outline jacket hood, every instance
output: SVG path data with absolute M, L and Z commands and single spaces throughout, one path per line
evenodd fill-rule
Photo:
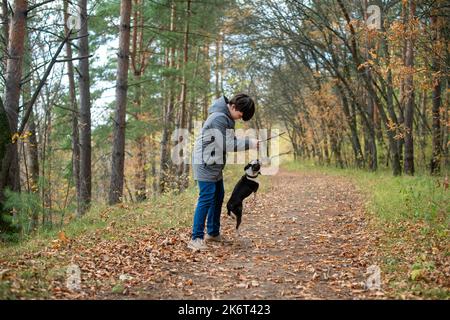
M 214 101 L 210 108 L 208 109 L 208 113 L 210 114 L 216 112 L 220 112 L 226 114 L 232 121 L 231 115 L 228 109 L 228 99 L 224 96 L 221 97 Z

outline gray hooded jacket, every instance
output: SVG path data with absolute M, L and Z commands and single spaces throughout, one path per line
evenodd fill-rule
M 249 150 L 249 138 L 241 139 L 236 138 L 234 134 L 235 122 L 231 117 L 228 107 L 228 99 L 223 96 L 216 100 L 209 109 L 209 115 L 203 126 L 199 135 L 196 139 L 194 146 L 193 159 L 193 168 L 194 180 L 203 181 L 215 182 L 223 179 L 222 172 L 226 162 L 226 153 L 231 152 Z

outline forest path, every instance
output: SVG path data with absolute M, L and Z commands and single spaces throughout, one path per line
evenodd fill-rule
M 192 252 L 186 248 L 191 229 L 174 230 L 162 237 L 149 249 L 150 263 L 142 273 L 138 273 L 124 286 L 124 291 L 130 298 L 143 299 L 347 299 L 381 298 L 383 292 L 364 291 L 364 283 L 367 278 L 366 270 L 372 263 L 375 254 L 371 247 L 377 240 L 369 234 L 363 208 L 362 198 L 351 184 L 342 178 L 317 173 L 281 171 L 271 178 L 271 187 L 263 194 L 259 194 L 255 200 L 250 197 L 246 200 L 241 233 L 238 239 L 234 233 L 234 221 L 224 214 L 222 221 L 222 232 L 229 242 L 208 244 L 211 249 L 205 252 Z M 97 298 L 124 298 L 122 293 L 115 295 L 108 294 Z

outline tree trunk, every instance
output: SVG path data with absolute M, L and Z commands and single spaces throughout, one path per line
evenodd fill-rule
M 79 36 L 81 37 L 78 44 L 79 48 L 79 55 L 86 58 L 81 59 L 79 63 L 79 84 L 80 106 L 79 122 L 80 130 L 80 197 L 80 210 L 77 215 L 81 216 L 89 209 L 91 201 L 91 112 L 90 87 L 89 64 L 89 52 L 88 29 L 87 0 L 79 0 L 78 4 L 80 11 L 80 19 L 81 27 L 79 31 Z
M 338 90 L 341 97 L 341 101 L 344 113 L 349 127 L 351 132 L 351 141 L 356 165 L 359 169 L 363 167 L 364 159 L 362 152 L 357 130 L 357 125 L 355 115 L 350 113 L 349 104 L 348 100 L 346 95 L 339 85 Z
M 370 171 L 376 171 L 378 167 L 377 151 L 376 138 L 376 124 L 375 119 L 376 97 L 374 97 L 375 94 L 373 90 L 371 90 L 372 82 L 372 72 L 370 68 L 365 68 L 365 76 L 370 88 L 366 88 L 367 112 L 367 117 L 371 120 L 372 126 L 368 127 L 367 130 L 370 131 L 367 137 L 367 143 L 365 147 L 367 153 L 366 158 L 368 161 L 368 166 Z M 366 35 L 365 48 L 365 57 L 367 62 L 370 59 L 369 52 L 373 47 L 372 43 L 369 38 L 367 31 Z M 367 11 L 367 0 L 364 0 L 364 18 L 366 22 L 368 18 Z
M 170 134 L 173 126 L 174 118 L 174 101 L 175 92 L 173 75 L 167 78 L 168 87 L 167 100 L 167 104 L 164 109 L 163 128 L 161 143 L 160 169 L 159 186 L 159 191 L 162 193 L 166 191 L 169 181 L 174 178 L 170 176 L 171 165 L 170 156 Z M 169 69 L 173 69 L 175 66 L 175 46 L 174 43 L 168 52 L 167 62 Z M 176 14 L 176 6 L 175 2 L 172 2 L 171 7 L 171 14 L 170 31 L 175 32 Z
M 323 154 L 325 159 L 325 163 L 328 165 L 330 164 L 330 160 L 328 144 L 328 136 L 326 128 L 325 121 L 323 120 L 321 120 L 320 128 L 321 128 L 322 137 L 323 147 L 322 145 Z
M 42 194 L 41 196 L 43 212 L 42 219 L 42 225 L 46 227 L 52 227 L 52 198 L 51 169 L 52 141 L 51 137 L 52 127 L 52 116 L 51 111 L 52 105 L 48 102 L 49 98 L 45 104 L 46 108 L 45 113 L 44 125 L 43 144 L 41 163 L 42 163 L 42 177 L 44 182 L 42 188 Z
M 220 87 L 220 78 L 219 80 L 220 73 L 219 75 L 220 67 L 220 51 L 221 47 L 220 42 L 220 37 L 218 36 L 215 43 L 216 50 L 215 51 L 215 97 L 216 99 L 220 97 L 221 96 Z
M 116 86 L 116 104 L 115 121 L 113 139 L 112 163 L 111 176 L 111 181 L 109 195 L 109 204 L 115 204 L 121 202 L 123 196 L 124 174 L 125 146 L 125 120 L 127 99 L 128 81 L 128 73 L 130 48 L 130 20 L 131 16 L 132 0 L 121 0 L 120 19 L 120 32 L 119 41 L 118 62 Z
M 30 186 L 31 192 L 38 194 L 39 190 L 39 172 L 38 149 L 38 144 L 36 136 L 36 128 L 34 112 L 32 110 L 28 123 L 29 138 L 27 148 L 29 170 L 30 180 Z M 32 219 L 31 228 L 33 230 L 37 227 L 38 223 L 38 210 L 34 210 L 32 215 Z
M 11 21 L 11 27 L 9 31 L 8 56 L 5 80 L 4 110 L 0 110 L 0 113 L 6 114 L 8 125 L 4 122 L 3 116 L 2 134 L 7 133 L 8 140 L 4 146 L 4 151 L 1 158 L 0 183 L 0 207 L 4 200 L 4 190 L 7 187 L 13 191 L 20 191 L 20 185 L 17 142 L 17 136 L 14 136 L 18 129 L 18 119 L 21 81 L 24 53 L 24 49 L 26 29 L 26 19 L 28 4 L 27 0 L 15 0 L 14 5 L 14 14 Z M 0 229 L 4 224 L 3 219 L 0 219 Z
M 441 129 L 442 143 L 442 165 L 447 172 L 449 169 L 449 148 L 450 144 L 449 137 L 449 126 L 450 122 L 449 113 L 449 108 L 447 107 L 443 109 L 442 122 Z M 444 96 L 445 100 L 445 105 L 449 106 L 448 105 L 450 102 L 450 93 L 449 86 L 450 76 L 448 72 L 444 77 L 443 88 L 443 92 L 447 92 Z M 450 65 L 450 51 L 448 46 L 445 46 L 445 63 L 447 66 Z M 445 35 L 445 40 L 447 44 L 449 41 L 449 36 L 448 31 Z
M 388 148 L 389 152 L 389 157 L 392 167 L 392 171 L 394 176 L 401 175 L 402 171 L 400 160 L 401 160 L 401 156 L 399 150 L 399 143 L 395 140 L 396 132 L 398 129 L 398 125 L 399 125 L 397 116 L 395 112 L 394 101 L 394 87 L 393 82 L 392 71 L 390 67 L 391 60 L 388 41 L 385 35 L 382 39 L 382 45 L 384 54 L 386 59 L 386 63 L 388 66 L 386 84 L 382 81 L 382 88 L 387 87 L 385 88 L 386 96 L 386 106 L 389 116 L 391 123 L 394 126 L 391 128 L 387 127 L 388 123 L 385 123 L 385 127 L 387 128 L 387 135 L 389 144 Z M 384 27 L 388 24 L 386 22 L 382 24 L 382 32 L 386 32 Z M 380 117 L 382 112 L 383 106 L 379 106 L 380 110 Z M 381 117 L 384 122 L 388 119 Z
M 3 30 L 2 34 L 4 38 L 2 49 L 6 52 L 7 52 L 9 35 L 9 11 L 8 0 L 2 0 L 2 19 Z M 2 60 L 2 72 L 3 74 L 6 69 L 7 61 L 7 56 L 8 55 L 4 54 Z
M 426 142 L 427 134 L 427 129 L 428 127 L 426 114 L 427 112 L 427 102 L 428 104 L 427 90 L 422 90 L 421 95 L 421 105 L 420 126 L 418 127 L 419 131 L 419 138 L 421 153 L 421 161 L 423 166 L 427 165 L 426 164 L 426 150 L 427 140 Z
M 81 200 L 80 177 L 80 144 L 79 140 L 78 113 L 78 107 L 76 99 L 76 91 L 74 73 L 74 68 L 72 58 L 72 47 L 71 40 L 68 40 L 66 44 L 66 55 L 68 60 L 67 65 L 67 73 L 69 84 L 69 91 L 70 107 L 72 110 L 72 165 L 74 181 L 76 191 L 77 215 L 81 210 Z M 69 31 L 68 24 L 69 15 L 68 8 L 68 0 L 64 0 L 64 24 L 65 32 L 67 35 Z
M 403 163 L 404 167 L 404 145 L 405 141 L 404 134 L 405 118 L 404 120 L 405 114 L 405 104 L 406 100 L 405 79 L 402 74 L 400 79 L 399 92 L 399 96 L 400 102 L 398 105 L 398 124 L 401 131 L 397 139 L 397 142 L 400 159 L 400 163 Z M 408 23 L 408 8 L 407 10 L 408 1 L 402 1 L 401 18 L 403 26 L 405 30 Z M 406 38 L 403 40 L 402 51 L 402 57 L 401 55 L 403 65 L 406 65 L 407 40 Z
M 138 122 L 144 121 L 145 117 L 142 105 L 142 85 L 141 80 L 149 61 L 148 48 L 152 41 L 150 40 L 145 48 L 144 45 L 144 11 L 141 0 L 134 0 L 134 9 L 133 20 L 134 24 L 132 38 L 131 53 L 130 51 L 131 68 L 133 72 L 136 85 L 134 101 L 135 111 L 135 120 Z M 146 141 L 145 130 L 139 130 L 139 131 L 135 140 L 135 146 L 137 150 L 136 158 L 135 177 L 134 183 L 135 189 L 135 195 L 136 201 L 140 202 L 147 199 L 147 170 Z
M 141 202 L 147 200 L 147 190 L 146 192 L 147 184 L 147 179 L 146 168 L 147 164 L 146 149 L 146 140 L 144 134 L 138 136 L 136 140 L 137 154 L 137 166 L 135 174 L 135 195 L 136 201 Z
M 436 79 L 432 79 L 433 84 L 432 95 L 432 156 L 430 164 L 430 168 L 431 174 L 440 174 L 441 146 L 441 119 L 440 115 L 441 101 L 441 79 L 439 74 Z M 431 68 L 433 73 L 436 74 L 440 69 L 438 63 L 438 53 L 436 52 L 437 48 L 437 44 L 439 40 L 439 24 L 438 17 L 434 14 L 431 18 L 432 37 L 433 47 L 432 65 Z
M 208 114 L 209 103 L 210 87 L 210 73 L 211 69 L 209 57 L 209 44 L 205 44 L 204 49 L 205 66 L 204 79 L 205 83 L 203 100 L 202 113 L 202 121 L 206 121 Z
M 155 195 L 158 193 L 158 185 L 157 166 L 156 162 L 157 150 L 157 142 L 156 142 L 154 133 L 152 133 L 151 140 L 151 157 L 150 161 L 151 165 L 152 188 L 152 194 Z
M 368 132 L 367 137 L 365 148 L 366 152 L 366 158 L 368 161 L 368 168 L 372 171 L 376 171 L 378 167 L 377 158 L 376 137 L 375 133 L 374 112 L 374 100 L 372 96 L 372 93 L 368 91 L 367 94 L 367 111 L 366 109 L 368 119 L 370 119 L 372 126 L 365 128 Z M 367 77 L 371 83 L 372 77 L 370 72 L 368 72 Z
M 405 131 L 404 162 L 404 173 L 410 175 L 414 175 L 414 158 L 413 135 L 413 124 L 415 96 L 413 79 L 413 75 L 412 71 L 414 67 L 414 31 L 412 25 L 414 23 L 415 15 L 415 0 L 410 0 L 409 3 L 409 35 L 407 39 L 406 54 L 406 59 L 405 64 L 408 69 L 408 73 L 405 80 L 405 89 L 406 93 L 405 104 Z
M 186 70 L 189 59 L 189 30 L 191 4 L 191 0 L 187 0 L 186 17 L 186 22 L 184 34 L 183 47 L 183 70 L 181 84 L 180 105 L 181 109 L 180 120 L 180 128 L 183 130 L 187 128 L 187 113 L 186 109 L 187 89 L 187 79 Z M 180 156 L 183 160 L 178 166 L 177 170 L 179 182 L 180 189 L 184 189 L 187 185 L 186 180 L 188 179 L 186 170 L 185 159 L 184 159 L 186 150 L 182 149 Z M 182 143 L 182 137 L 178 138 L 178 143 Z
M 38 145 L 36 131 L 36 122 L 33 110 L 32 110 L 28 120 L 26 129 L 28 137 L 25 150 L 27 155 L 24 159 L 26 170 L 28 186 L 28 192 L 32 193 L 39 194 L 39 164 Z M 23 86 L 23 100 L 25 103 L 31 100 L 32 92 L 31 81 L 27 81 Z M 31 65 L 30 56 L 31 58 L 30 44 L 28 34 L 26 37 L 26 44 L 27 60 L 24 67 L 26 75 L 30 72 Z M 32 232 L 38 227 L 39 211 L 34 206 L 32 209 L 30 229 Z

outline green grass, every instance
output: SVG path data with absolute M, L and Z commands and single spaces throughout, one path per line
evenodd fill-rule
M 149 225 L 160 232 L 172 228 L 189 226 L 192 222 L 193 214 L 198 195 L 198 187 L 191 181 L 190 187 L 181 193 L 174 192 L 152 197 L 146 201 L 141 203 L 130 203 L 120 204 L 116 206 L 110 206 L 103 204 L 93 204 L 90 210 L 82 218 L 76 218 L 73 212 L 69 223 L 60 228 L 54 228 L 50 230 L 41 228 L 36 234 L 26 237 L 21 241 L 17 243 L 0 243 L 0 256 L 6 256 L 7 254 L 25 252 L 32 252 L 48 244 L 50 240 L 58 239 L 58 232 L 63 231 L 68 238 L 75 238 L 81 235 L 99 230 L 106 229 L 111 223 L 115 223 L 119 226 L 144 226 Z M 242 165 L 228 165 L 224 171 L 226 197 L 231 192 L 234 185 L 243 173 L 242 169 Z M 261 189 L 263 191 L 266 186 Z
M 313 171 L 320 172 L 331 175 L 343 176 L 350 179 L 360 190 L 364 192 L 368 199 L 367 208 L 379 218 L 386 221 L 395 222 L 401 220 L 421 220 L 430 224 L 439 223 L 450 223 L 450 211 L 449 190 L 445 190 L 442 186 L 443 177 L 433 177 L 426 175 L 406 176 L 394 177 L 390 171 L 386 170 L 380 170 L 376 172 L 369 172 L 361 170 L 351 169 L 341 169 L 333 167 L 316 166 L 310 163 L 291 162 L 284 163 L 283 167 L 289 170 L 300 171 Z

